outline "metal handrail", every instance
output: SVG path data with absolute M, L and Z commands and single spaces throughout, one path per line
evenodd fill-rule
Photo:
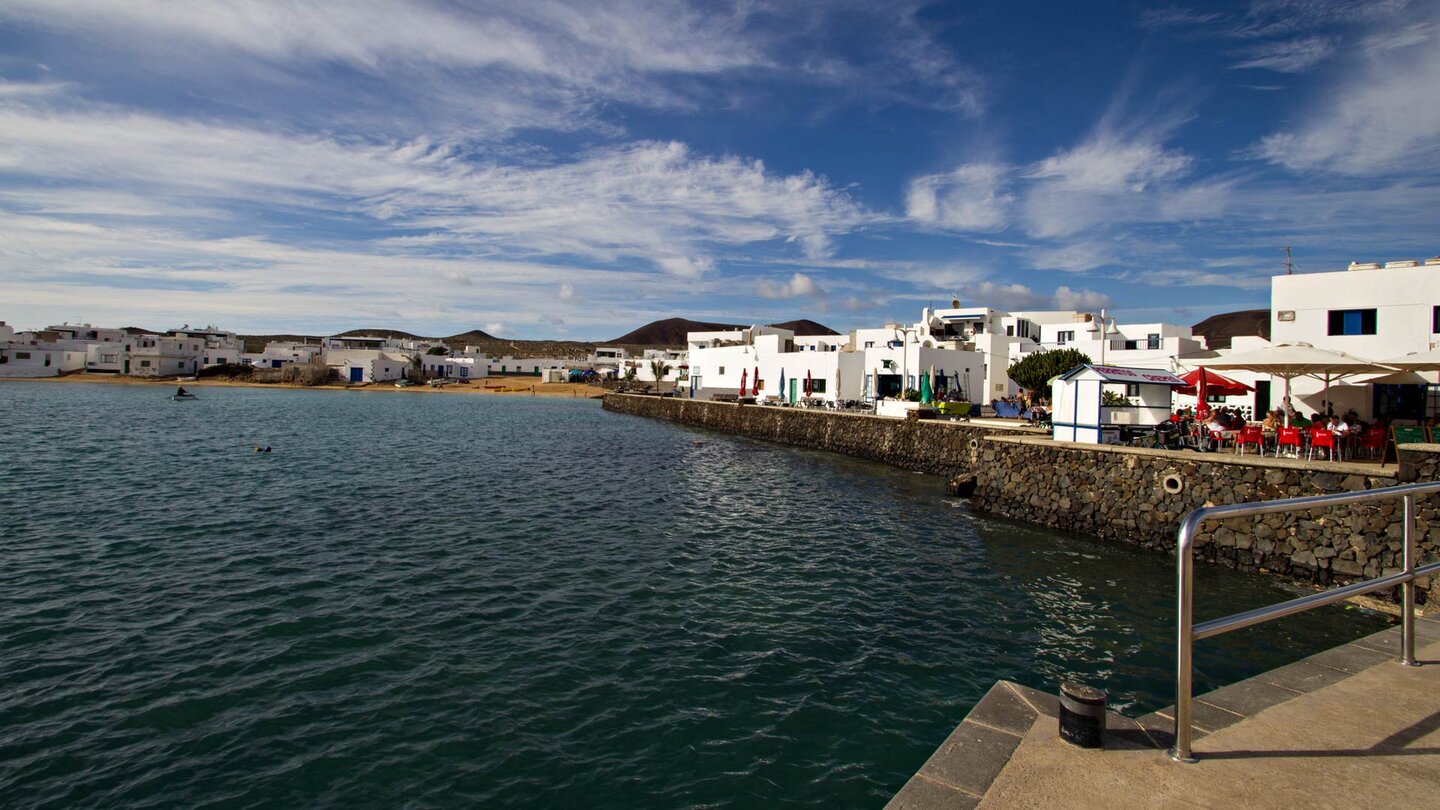
M 1195 762 L 1192 747 L 1192 650 L 1195 639 L 1204 639 L 1390 587 L 1403 585 L 1401 663 L 1408 666 L 1416 665 L 1414 650 L 1415 579 L 1440 571 L 1440 562 L 1416 568 L 1413 535 L 1416 496 L 1440 492 L 1440 481 L 1336 494 L 1198 508 L 1187 514 L 1177 533 L 1177 557 L 1178 639 L 1175 714 L 1175 743 L 1169 754 L 1174 761 Z M 1403 498 L 1403 571 L 1194 625 L 1193 621 L 1193 541 L 1202 522 L 1365 502 L 1395 497 Z

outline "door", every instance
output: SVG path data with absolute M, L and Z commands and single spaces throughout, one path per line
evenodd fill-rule
M 1262 419 L 1264 414 L 1271 410 L 1271 382 L 1267 380 L 1265 381 L 1259 381 L 1255 382 L 1254 415 L 1255 419 Z
M 363 368 L 359 367 L 353 367 L 349 369 L 349 382 L 363 382 Z
M 797 401 L 798 378 L 791 378 L 789 381 L 789 391 L 788 400 L 793 403 Z

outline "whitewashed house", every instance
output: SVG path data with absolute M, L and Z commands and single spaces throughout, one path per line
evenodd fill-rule
M 765 326 L 725 332 L 690 333 L 688 340 L 690 386 L 698 398 L 738 394 L 743 380 L 746 396 L 757 390 L 761 399 L 794 402 L 806 398 L 807 381 L 811 399 L 830 402 L 899 396 L 905 388 L 918 388 L 920 375 L 934 372 L 948 383 L 981 373 L 981 359 L 977 353 L 927 345 L 915 330 L 895 326 L 854 332 L 851 336 L 796 337 L 792 331 Z
M 17 378 L 34 378 L 58 376 L 62 370 L 64 349 L 46 345 L 34 345 L 8 341 L 0 344 L 0 377 Z
M 1440 256 L 1426 259 L 1380 262 L 1352 262 L 1346 270 L 1272 276 L 1270 344 L 1306 343 L 1319 348 L 1338 351 L 1379 362 L 1440 347 Z M 1436 372 L 1417 372 L 1426 382 L 1370 385 L 1367 376 L 1331 382 L 1329 400 L 1336 414 L 1353 409 L 1366 420 L 1380 413 L 1418 420 L 1440 413 L 1440 391 Z M 1284 386 L 1279 377 L 1227 371 L 1222 373 L 1256 386 L 1256 392 L 1248 397 L 1258 412 L 1282 406 Z M 1291 389 L 1294 406 L 1305 414 L 1327 410 L 1324 380 L 1303 377 L 1293 380 Z M 1236 338 L 1230 351 L 1236 353 L 1267 345 L 1263 338 Z
M 487 359 L 487 372 L 491 375 L 523 375 L 538 376 L 543 369 L 565 369 L 575 361 L 571 359 L 561 358 L 518 358 L 508 355 L 500 357 Z
M 468 380 L 473 379 L 482 379 L 488 376 L 488 360 L 482 353 L 479 357 L 460 355 L 427 355 L 422 355 L 422 366 L 425 376 L 432 378 Z
M 201 367 L 209 367 L 230 364 L 240 364 L 244 348 L 243 341 L 233 332 L 218 329 L 212 325 L 201 329 L 192 329 L 187 325 L 179 329 L 167 330 L 167 336 L 184 340 L 198 340 L 202 345 Z
M 242 355 L 241 362 L 261 368 L 278 369 L 296 365 L 307 365 L 319 361 L 323 356 L 324 348 L 321 344 L 289 341 L 272 341 L 267 343 L 262 352 Z
M 203 367 L 206 345 L 202 338 L 150 335 L 132 336 L 129 352 L 129 375 L 152 377 L 181 376 L 194 375 Z
M 324 354 L 325 362 L 343 381 L 351 383 L 368 383 L 394 381 L 403 378 L 412 366 L 410 356 L 374 349 L 328 349 Z

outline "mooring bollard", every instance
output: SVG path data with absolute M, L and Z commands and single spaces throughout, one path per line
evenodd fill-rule
M 1105 729 L 1106 695 L 1103 691 L 1083 684 L 1063 683 L 1060 690 L 1059 709 L 1059 735 L 1063 740 L 1083 748 L 1102 748 Z

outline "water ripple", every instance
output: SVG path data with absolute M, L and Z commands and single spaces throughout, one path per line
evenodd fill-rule
M 606 413 L 589 401 L 207 389 L 198 402 L 173 405 L 156 388 L 5 383 L 0 390 L 7 426 L 0 500 L 0 807 L 317 806 L 849 807 L 882 805 L 997 677 L 1053 689 L 1061 677 L 1105 684 L 1119 707 L 1168 703 L 1170 563 L 1162 556 L 976 517 L 924 476 Z M 1233 679 L 1378 626 L 1374 617 L 1338 610 L 1220 640 L 1201 653 L 1202 684 Z M 1201 614 L 1277 599 L 1275 585 L 1205 568 Z

